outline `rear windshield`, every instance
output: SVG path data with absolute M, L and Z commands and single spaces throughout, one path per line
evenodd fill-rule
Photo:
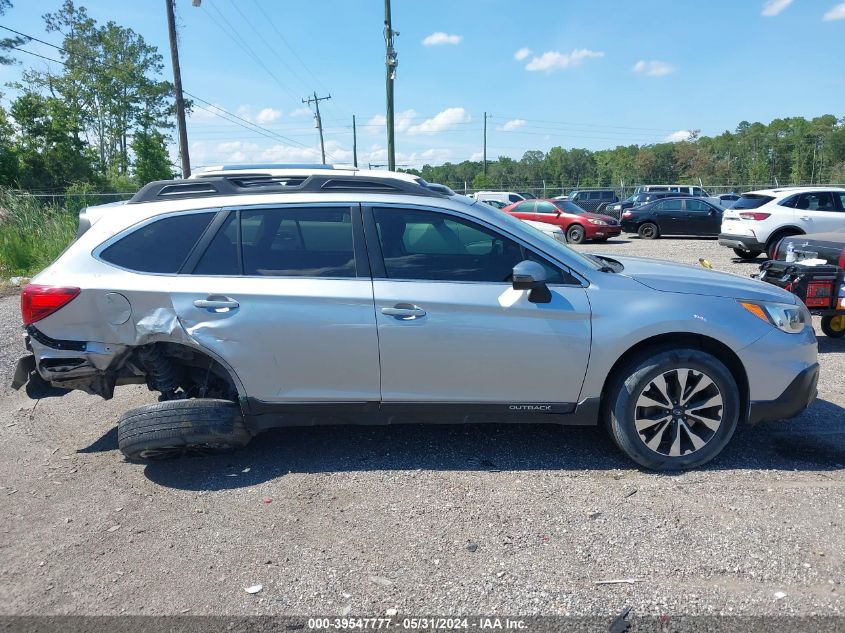
M 757 194 L 744 194 L 732 205 L 732 209 L 754 209 L 762 206 L 774 199 L 772 196 Z

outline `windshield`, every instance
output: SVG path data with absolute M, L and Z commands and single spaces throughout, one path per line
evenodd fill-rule
M 557 208 L 565 212 L 573 214 L 580 215 L 585 212 L 582 208 L 571 202 L 563 200 L 554 200 L 553 202 Z
M 544 249 L 551 253 L 561 252 L 563 261 L 575 261 L 574 263 L 582 265 L 594 270 L 600 270 L 605 264 L 599 260 L 584 255 L 576 251 L 567 245 L 558 241 L 542 231 L 536 229 L 531 233 L 536 241 L 541 242 Z M 487 204 L 482 201 L 477 201 L 459 194 L 452 199 L 469 204 L 474 203 L 483 207 L 490 211 L 496 223 L 519 232 L 525 230 L 526 223 L 509 214 Z

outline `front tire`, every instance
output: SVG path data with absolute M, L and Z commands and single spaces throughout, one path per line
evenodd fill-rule
M 130 410 L 121 416 L 118 425 L 118 444 L 121 451 L 129 459 L 135 461 L 158 461 L 186 455 L 205 455 L 229 452 L 246 445 L 252 437 L 245 425 L 239 406 L 235 403 L 227 400 L 207 399 L 188 399 L 167 401 Z
M 638 227 L 638 234 L 640 238 L 645 239 L 657 239 L 660 234 L 659 229 L 657 225 L 651 222 L 646 222 Z
M 826 336 L 830 338 L 840 338 L 845 336 L 845 315 L 836 315 L 834 316 L 824 316 L 821 320 L 821 329 Z
M 740 395 L 736 381 L 724 364 L 712 355 L 697 349 L 683 348 L 678 350 L 654 351 L 634 358 L 618 373 L 608 395 L 607 421 L 611 435 L 618 447 L 637 464 L 652 470 L 681 470 L 697 467 L 715 458 L 730 440 L 738 423 L 740 411 Z
M 584 242 L 586 237 L 584 228 L 581 225 L 575 224 L 569 227 L 566 234 L 567 241 L 570 243 L 580 244 Z

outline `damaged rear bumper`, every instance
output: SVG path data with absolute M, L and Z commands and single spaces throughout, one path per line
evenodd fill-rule
M 107 399 L 112 397 L 117 375 L 112 370 L 129 351 L 129 346 L 91 342 L 69 341 L 51 339 L 32 326 L 27 329 L 26 348 L 33 354 L 20 358 L 12 384 L 12 388 L 19 389 L 26 385 L 28 394 L 32 397 L 44 397 L 48 395 L 60 395 L 68 390 L 78 389 L 90 394 L 99 395 Z M 58 394 L 49 388 L 59 389 Z

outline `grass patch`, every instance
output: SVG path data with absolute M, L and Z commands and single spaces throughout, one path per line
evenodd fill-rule
M 0 277 L 5 280 L 12 276 L 33 276 L 52 262 L 72 241 L 76 232 L 78 221 L 78 210 L 71 211 L 61 206 L 41 203 L 35 198 L 18 195 L 5 191 L 0 191 Z

